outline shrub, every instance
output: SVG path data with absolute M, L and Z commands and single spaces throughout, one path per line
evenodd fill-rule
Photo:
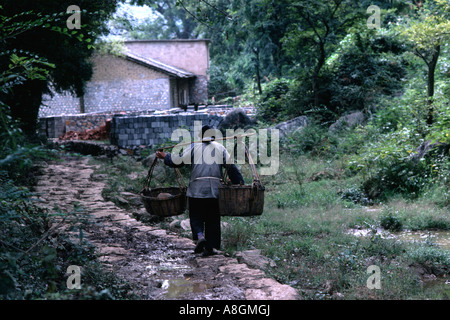
M 327 129 L 323 126 L 316 123 L 312 123 L 305 126 L 302 130 L 294 132 L 292 135 L 288 136 L 284 142 L 284 147 L 285 147 L 295 154 L 302 154 L 309 153 L 313 155 L 326 155 L 334 145 L 334 139 L 328 135 Z
M 241 250 L 249 246 L 250 241 L 255 233 L 255 225 L 251 223 L 248 223 L 247 219 L 237 218 L 229 218 L 229 226 L 224 228 L 222 237 L 223 239 L 225 251 L 230 252 Z
M 450 253 L 441 249 L 433 247 L 421 246 L 417 248 L 408 252 L 407 257 L 411 259 L 415 263 L 420 265 L 425 268 L 427 273 L 430 273 L 439 275 L 443 273 L 447 273 L 450 269 Z
M 426 168 L 425 163 L 414 164 L 410 161 L 394 160 L 381 163 L 374 174 L 364 181 L 362 187 L 366 194 L 368 194 L 371 199 L 379 198 L 380 199 L 385 199 L 392 194 L 397 193 L 401 194 L 407 198 L 414 199 L 421 195 L 425 188 L 428 182 L 425 174 Z
M 398 214 L 398 213 L 388 209 L 388 210 L 383 213 L 380 218 L 380 224 L 384 229 L 392 231 L 398 231 L 402 230 L 403 226 L 403 223 Z
M 404 96 L 389 100 L 384 99 L 380 101 L 377 113 L 373 116 L 368 125 L 374 128 L 375 135 L 369 138 L 367 143 L 359 150 L 359 154 L 352 156 L 348 169 L 363 173 L 364 177 L 362 188 L 371 198 L 385 199 L 395 193 L 399 193 L 408 198 L 416 198 L 429 189 L 447 183 L 449 175 L 449 155 L 448 150 L 450 135 L 448 129 L 450 116 L 449 99 L 440 93 L 435 96 L 433 104 L 435 115 L 433 124 L 429 126 L 426 122 L 429 107 L 423 89 L 423 81 L 419 79 L 414 79 L 408 83 Z M 444 205 L 448 203 L 445 196 L 435 200 Z M 433 143 L 440 148 L 433 149 L 428 147 Z
M 276 79 L 264 85 L 263 90 L 263 94 L 259 98 L 256 104 L 257 111 L 257 115 L 258 119 L 264 122 L 269 123 L 273 123 L 281 121 L 287 118 L 285 111 L 287 103 L 286 95 L 289 92 L 292 81 L 288 79 L 280 78 L 282 79 Z
M 396 131 L 380 135 L 378 141 L 370 141 L 360 150 L 360 154 L 353 156 L 348 167 L 350 170 L 361 171 L 366 176 L 361 189 L 372 199 L 378 198 L 383 199 L 391 193 L 399 193 L 411 198 L 416 198 L 424 191 L 428 181 L 431 176 L 427 167 L 430 163 L 426 160 L 416 162 L 412 160 L 411 156 L 422 141 L 416 131 L 408 126 L 405 126 Z
M 344 200 L 350 201 L 356 204 L 366 205 L 370 205 L 373 204 L 373 201 L 369 199 L 365 193 L 359 188 L 355 187 L 354 187 L 344 190 L 341 195 L 341 199 Z
M 333 75 L 329 85 L 330 95 L 329 108 L 338 114 L 351 110 L 367 110 L 374 104 L 379 97 L 385 95 L 390 96 L 401 90 L 401 79 L 406 74 L 404 58 L 402 54 L 405 50 L 404 45 L 399 40 L 394 33 L 385 30 L 380 32 L 364 29 L 347 36 L 344 45 L 328 60 L 329 70 Z

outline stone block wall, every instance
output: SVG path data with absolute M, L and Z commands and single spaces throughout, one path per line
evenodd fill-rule
M 65 133 L 65 126 L 62 117 L 48 117 L 44 118 L 40 118 L 39 121 L 38 126 L 38 130 L 40 135 L 45 136 L 49 138 L 57 138 L 61 136 L 61 135 Z
M 39 117 L 45 117 L 54 115 L 69 114 L 76 114 L 80 113 L 80 99 L 73 95 L 68 92 L 63 93 L 59 93 L 53 92 L 53 96 L 47 94 L 43 95 L 43 102 L 40 108 L 39 113 Z
M 189 130 L 193 139 L 198 139 L 193 134 L 195 121 L 200 121 L 202 126 L 207 124 L 217 128 L 223 119 L 223 116 L 219 115 L 202 114 L 197 114 L 158 115 L 149 115 L 127 116 L 117 115 L 113 117 L 111 124 L 110 142 L 120 147 L 130 147 L 143 145 L 148 146 L 155 146 L 170 141 L 173 131 L 179 128 L 183 128 Z M 173 143 L 176 144 L 178 140 Z
M 150 109 L 170 109 L 170 91 L 168 78 L 161 78 L 163 79 L 135 80 L 99 81 L 92 81 L 88 83 L 85 98 L 85 113 L 96 112 L 109 112 L 132 111 L 138 111 Z
M 207 102 L 208 100 L 208 80 L 206 76 L 197 76 L 196 78 L 192 79 L 193 83 L 190 87 L 190 93 L 189 91 L 190 99 L 191 103 L 198 104 L 203 104 Z
M 154 114 L 130 114 L 126 115 L 118 114 L 91 114 L 60 116 L 41 118 L 39 122 L 39 133 L 48 138 L 59 138 L 65 133 L 71 131 L 83 131 L 97 128 L 105 124 L 108 119 L 111 119 L 110 143 L 124 148 L 139 146 L 156 146 L 166 142 L 171 141 L 171 137 L 174 130 L 181 128 L 189 130 L 191 134 L 192 139 L 198 139 L 194 136 L 194 129 L 195 121 L 200 121 L 201 125 L 210 125 L 217 128 L 224 119 L 225 114 L 213 114 L 198 112 L 199 113 L 164 114 L 160 115 Z

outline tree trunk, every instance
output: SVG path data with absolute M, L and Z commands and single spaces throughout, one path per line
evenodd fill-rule
M 433 122 L 433 111 L 434 113 L 433 103 L 434 89 L 435 79 L 434 74 L 435 76 L 435 71 L 440 53 L 440 47 L 439 45 L 434 48 L 434 49 L 430 63 L 428 65 L 428 70 L 427 93 L 428 111 L 427 120 L 427 124 L 432 126 Z
M 85 104 L 84 95 L 83 95 L 79 97 L 79 101 L 80 113 L 83 113 L 81 114 L 85 113 Z
M 319 50 L 320 48 L 319 58 L 315 69 L 312 76 L 312 87 L 314 98 L 314 105 L 315 107 L 319 107 L 320 103 L 319 96 L 319 88 L 318 84 L 319 76 L 321 69 L 325 63 L 325 59 L 326 55 L 325 52 L 324 43 L 320 41 L 320 45 Z
M 258 90 L 260 95 L 262 95 L 261 77 L 260 74 L 260 62 L 259 53 L 258 49 L 253 49 L 254 52 L 256 57 L 256 79 Z

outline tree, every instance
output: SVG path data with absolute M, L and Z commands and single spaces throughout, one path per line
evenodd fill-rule
M 321 72 L 325 64 L 326 60 L 335 49 L 337 45 L 349 32 L 349 28 L 357 22 L 364 19 L 367 6 L 364 6 L 364 2 L 349 0 L 317 1 L 314 0 L 294 1 L 290 6 L 293 23 L 290 29 L 285 36 L 284 42 L 290 54 L 296 58 L 301 67 L 309 69 L 308 76 L 311 83 L 311 88 L 313 95 L 313 105 L 318 108 L 321 104 L 320 97 L 320 93 L 321 89 L 319 84 Z
M 428 2 L 423 6 L 418 6 L 417 14 L 414 18 L 410 19 L 409 23 L 402 29 L 402 33 L 406 36 L 407 40 L 411 43 L 415 54 L 423 60 L 427 67 L 427 99 L 429 107 L 427 122 L 430 126 L 433 122 L 433 101 L 435 81 L 435 72 L 442 46 L 447 43 L 450 38 L 450 3 L 446 0 L 433 0 Z
M 126 15 L 113 18 L 114 29 L 123 30 L 126 38 L 135 39 L 193 39 L 197 38 L 196 28 L 198 23 L 182 8 L 177 5 L 177 0 L 162 0 L 158 1 L 146 0 L 131 0 L 129 4 L 141 6 L 145 5 L 151 8 L 154 13 L 154 16 L 144 20 L 143 22 L 133 21 L 132 17 Z
M 330 81 L 324 84 L 328 89 L 327 107 L 338 116 L 345 112 L 359 110 L 366 112 L 372 112 L 380 98 L 384 96 L 394 96 L 400 94 L 403 90 L 403 80 L 407 75 L 406 67 L 408 62 L 403 54 L 407 50 L 395 31 L 386 29 L 380 30 L 363 28 L 350 34 L 340 43 L 339 49 L 326 62 L 326 69 L 324 73 Z
M 38 0 L 24 0 L 19 2 L 11 0 L 4 0 L 2 4 L 3 8 L 2 15 L 8 19 L 14 19 L 14 25 L 19 26 L 31 20 L 38 20 L 40 16 L 47 19 L 23 32 L 16 33 L 0 41 L 0 52 L 17 51 L 26 52 L 44 59 L 56 67 L 49 70 L 48 76 L 45 80 L 39 79 L 27 79 L 10 90 L 7 94 L 3 93 L 1 98 L 4 104 L 10 107 L 12 117 L 21 121 L 23 131 L 31 136 L 35 133 L 36 123 L 40 106 L 42 102 L 42 95 L 46 93 L 51 94 L 53 89 L 57 92 L 68 91 L 79 96 L 83 94 L 85 84 L 92 75 L 92 68 L 89 59 L 95 49 L 92 45 L 98 36 L 106 31 L 104 22 L 116 9 L 117 1 L 109 0 L 93 1 L 81 0 L 77 3 L 81 10 L 81 30 L 68 30 L 66 20 L 70 15 L 65 12 L 72 2 L 67 0 L 52 1 Z M 0 72 L 7 70 L 10 63 L 8 56 L 0 56 Z
M 242 90 L 246 84 L 254 81 L 260 94 L 262 90 L 261 83 L 266 79 L 281 77 L 287 64 L 288 59 L 282 47 L 282 39 L 289 24 L 288 13 L 288 6 L 289 0 L 253 0 L 249 1 L 237 0 L 204 0 L 198 1 L 178 0 L 178 5 L 194 18 L 198 23 L 199 34 L 211 40 L 211 62 L 212 70 L 217 70 L 219 77 L 230 84 L 238 91 Z M 228 87 L 225 85 L 217 85 L 222 88 Z M 225 73 L 225 78 L 221 75 Z

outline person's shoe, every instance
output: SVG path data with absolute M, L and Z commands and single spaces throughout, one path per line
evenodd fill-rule
M 200 238 L 198 241 L 196 246 L 194 250 L 194 253 L 202 253 L 200 252 L 204 251 L 205 245 L 206 247 L 207 242 L 205 238 Z
M 216 254 L 213 248 L 205 247 L 202 254 L 203 257 L 211 256 Z

